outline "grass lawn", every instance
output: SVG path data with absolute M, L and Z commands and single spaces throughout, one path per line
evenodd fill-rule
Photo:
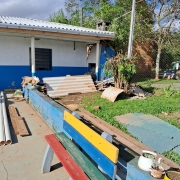
M 138 84 L 143 86 L 155 84 L 171 84 L 180 83 L 180 80 L 170 79 L 165 78 L 157 80 L 153 79 L 151 79 L 145 78 L 147 79 L 143 79 L 136 84 Z
M 144 88 L 152 92 L 152 96 L 147 97 L 145 100 L 130 100 L 125 97 L 119 97 L 117 101 L 113 102 L 109 102 L 108 100 L 100 98 L 101 94 L 100 92 L 92 94 L 83 98 L 82 105 L 84 108 L 97 116 L 114 126 L 126 133 L 129 134 L 125 126 L 121 124 L 114 119 L 115 116 L 121 115 L 129 113 L 135 113 L 139 112 L 146 114 L 150 114 L 154 116 L 158 117 L 164 120 L 180 129 L 180 121 L 179 123 L 180 115 L 180 91 L 171 90 L 170 88 L 162 89 L 156 89 L 144 85 Z M 163 155 L 180 165 L 180 156 L 177 154 L 171 151 L 164 153 Z M 96 106 L 100 106 L 100 110 L 94 110 L 93 107 Z M 148 85 L 147 82 L 146 85 Z

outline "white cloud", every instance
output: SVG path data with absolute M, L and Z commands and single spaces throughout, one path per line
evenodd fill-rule
M 58 11 L 60 8 L 64 8 L 64 1 L 66 0 L 0 0 L 0 15 L 6 16 L 10 16 L 19 17 L 26 18 L 24 17 L 30 18 L 46 20 L 50 17 L 48 16 L 53 13 Z

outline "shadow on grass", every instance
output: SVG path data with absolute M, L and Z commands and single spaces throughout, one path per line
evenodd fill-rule
M 143 87 L 143 89 L 145 92 L 152 93 L 154 92 L 156 88 L 154 87 Z

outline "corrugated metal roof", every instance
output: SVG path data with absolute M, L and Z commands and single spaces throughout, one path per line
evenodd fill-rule
M 21 29 L 42 31 L 53 32 L 65 33 L 70 34 L 74 34 L 92 36 L 106 37 L 113 38 L 115 36 L 113 32 L 97 30 L 93 29 L 75 26 L 64 24 L 46 21 L 28 18 L 11 17 L 7 16 L 0 16 L 0 27 L 5 28 L 12 28 Z
M 172 149 L 175 148 L 175 149 L 174 151 L 180 154 L 180 150 L 178 147 L 176 148 L 175 147 L 179 145 L 180 143 L 180 129 L 179 129 L 160 119 L 151 115 L 148 115 L 140 113 L 131 113 L 115 117 L 117 120 L 125 125 L 130 133 L 135 136 L 146 145 L 150 147 L 160 153 L 171 150 Z

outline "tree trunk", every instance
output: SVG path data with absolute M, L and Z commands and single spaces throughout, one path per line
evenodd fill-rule
M 162 47 L 161 44 L 158 44 L 158 51 L 156 59 L 156 64 L 155 75 L 155 79 L 158 80 L 159 80 L 159 69 L 160 59 Z
M 114 83 L 116 88 L 119 88 L 120 84 L 119 86 L 119 81 L 117 77 L 115 78 L 114 79 Z
M 130 85 L 131 79 L 130 79 L 126 81 L 125 80 L 124 91 L 127 95 Z

